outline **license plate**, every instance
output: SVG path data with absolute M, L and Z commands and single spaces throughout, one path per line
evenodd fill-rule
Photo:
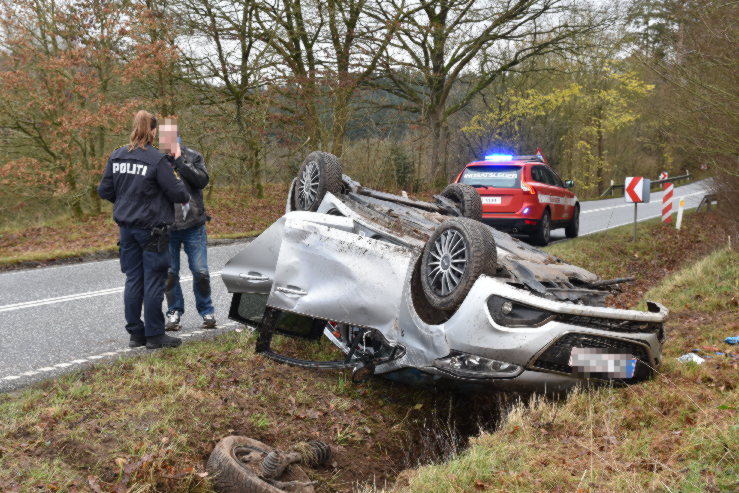
M 494 196 L 490 197 L 481 197 L 482 203 L 483 204 L 501 204 L 501 202 L 502 198 L 498 196 Z
M 586 375 L 593 373 L 606 374 L 615 378 L 632 378 L 635 372 L 637 360 L 632 354 L 621 354 L 605 353 L 603 349 L 591 348 L 572 348 L 569 360 L 569 365 L 578 373 Z

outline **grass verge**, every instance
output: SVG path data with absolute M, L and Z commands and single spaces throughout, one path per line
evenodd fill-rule
M 230 434 L 245 435 L 285 449 L 300 440 L 321 439 L 335 447 L 334 465 L 309 472 L 321 483 L 320 492 L 351 491 L 355 482 L 390 480 L 404 466 L 406 449 L 411 448 L 421 412 L 434 407 L 437 396 L 376 379 L 361 387 L 352 385 L 346 373 L 309 371 L 274 363 L 253 354 L 254 339 L 249 331 L 229 334 L 214 340 L 186 344 L 176 350 L 158 351 L 144 357 L 123 359 L 111 365 L 103 365 L 46 382 L 20 392 L 0 395 L 0 488 L 1 492 L 35 491 L 212 491 L 204 466 L 215 442 Z
M 739 399 L 736 382 L 739 359 L 736 349 L 722 342 L 725 337 L 739 334 L 739 321 L 736 316 L 739 296 L 739 253 L 725 248 L 715 249 L 722 234 L 711 235 L 714 216 L 707 214 L 691 214 L 681 234 L 655 223 L 642 226 L 642 239 L 635 243 L 613 241 L 629 233 L 617 230 L 549 247 L 559 256 L 612 277 L 649 273 L 652 279 L 630 285 L 616 300 L 632 306 L 645 298 L 662 302 L 673 311 L 666 327 L 667 339 L 658 376 L 649 382 L 623 388 L 580 389 L 559 402 L 540 398 L 517 404 L 497 432 L 480 434 L 465 452 L 447 462 L 404 472 L 392 491 L 424 493 L 498 491 L 502 492 L 569 491 L 662 491 L 703 492 L 736 491 L 739 474 L 739 425 L 736 418 Z M 709 359 L 702 365 L 678 363 L 677 357 L 693 349 Z
M 67 260 L 95 260 L 115 256 L 117 249 L 118 229 L 111 217 L 111 205 L 104 202 L 104 210 L 100 215 L 77 219 L 62 215 L 47 219 L 42 218 L 31 224 L 27 222 L 11 223 L 0 228 L 0 270 L 43 264 Z M 213 217 L 207 226 L 209 239 L 235 239 L 257 235 L 284 213 L 287 185 L 269 183 L 265 188 L 265 197 L 261 199 L 252 196 L 247 189 L 239 190 L 234 187 L 217 188 L 206 200 L 208 214 Z

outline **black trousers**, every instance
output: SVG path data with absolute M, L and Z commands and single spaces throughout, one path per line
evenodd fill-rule
M 169 253 L 167 248 L 163 248 L 161 252 L 147 249 L 152 239 L 151 231 L 147 230 L 120 226 L 120 259 L 121 269 L 126 275 L 124 294 L 124 307 L 126 322 L 126 330 L 133 336 L 150 337 L 164 334 L 164 315 L 162 309 L 162 305 L 169 261 Z M 144 321 L 140 320 L 143 305 Z

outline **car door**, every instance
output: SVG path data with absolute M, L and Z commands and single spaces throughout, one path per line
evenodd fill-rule
M 558 197 L 557 204 L 558 211 L 557 220 L 563 221 L 571 219 L 574 208 L 575 201 L 574 198 L 574 193 L 567 189 L 561 179 L 552 168 L 548 167 L 546 170 L 551 177 L 556 196 Z
M 561 221 L 565 216 L 564 204 L 566 201 L 563 193 L 564 189 L 564 185 L 550 167 L 546 166 L 541 170 L 549 186 L 549 201 L 552 212 L 552 219 L 555 221 Z
M 546 166 L 542 165 L 536 165 L 531 168 L 531 174 L 537 194 L 538 200 L 541 204 L 549 207 L 552 220 L 557 220 L 557 216 L 560 212 L 557 208 L 556 200 L 557 201 L 556 191 L 551 177 L 547 172 Z
M 356 326 L 376 328 L 381 331 L 392 331 L 397 319 L 406 279 L 413 257 L 412 249 L 355 233 L 352 219 L 309 212 L 292 212 L 287 214 L 271 292 L 267 301 L 268 306 L 318 319 L 334 321 Z

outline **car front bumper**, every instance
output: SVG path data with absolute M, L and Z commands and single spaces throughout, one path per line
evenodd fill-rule
M 412 364 L 434 379 L 459 382 L 465 386 L 479 386 L 507 390 L 557 392 L 565 390 L 585 381 L 631 383 L 650 378 L 661 359 L 661 349 L 664 338 L 661 326 L 668 314 L 667 308 L 651 303 L 649 312 L 583 305 L 550 299 L 513 286 L 499 279 L 481 276 L 475 284 L 456 313 L 441 326 L 447 348 L 436 347 L 437 357 L 422 364 L 417 360 Z M 573 347 L 586 348 L 608 355 L 632 355 L 637 367 L 631 376 L 624 378 L 597 373 L 583 374 L 569 365 Z M 490 296 L 496 296 L 548 312 L 552 315 L 539 326 L 509 327 L 497 323 L 487 303 Z M 489 374 L 482 371 L 477 375 L 468 371 L 457 373 L 434 363 L 447 354 L 438 356 L 438 351 L 448 349 L 448 354 L 458 352 L 519 366 L 519 370 L 505 376 Z

